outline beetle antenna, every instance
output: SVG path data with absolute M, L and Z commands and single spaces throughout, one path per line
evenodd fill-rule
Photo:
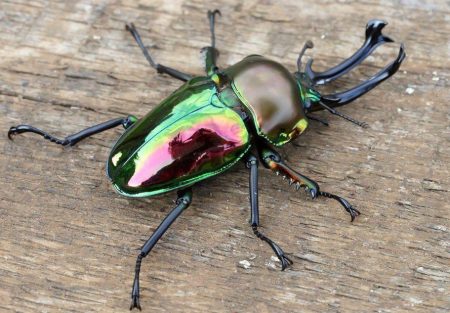
M 314 121 L 321 123 L 323 125 L 328 127 L 329 125 L 328 121 L 311 115 L 310 114 L 306 114 L 307 118 Z
M 307 40 L 304 45 L 301 51 L 297 60 L 297 64 L 298 72 L 302 71 L 301 70 L 301 60 L 303 56 L 307 49 L 310 49 L 314 47 L 314 45 L 312 41 L 311 40 Z
M 319 101 L 318 104 L 332 114 L 336 115 L 359 126 L 363 128 L 367 128 L 368 126 L 368 124 L 367 123 L 358 121 L 338 111 L 331 107 L 330 107 L 321 101 Z

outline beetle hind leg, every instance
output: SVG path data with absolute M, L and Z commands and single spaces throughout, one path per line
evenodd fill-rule
M 176 207 L 169 213 L 142 247 L 141 251 L 137 257 L 136 262 L 135 269 L 135 273 L 131 295 L 132 301 L 131 300 L 130 310 L 136 308 L 141 310 L 140 301 L 140 295 L 139 278 L 142 260 L 149 254 L 158 241 L 164 234 L 169 228 L 172 224 L 183 211 L 188 208 L 192 200 L 192 192 L 189 188 L 178 192 L 178 197 L 176 201 Z
M 281 265 L 281 270 L 283 271 L 289 266 L 293 264 L 293 261 L 285 255 L 284 251 L 274 242 L 270 239 L 258 231 L 257 226 L 258 225 L 252 225 L 252 229 L 255 235 L 260 239 L 268 243 L 269 245 L 275 253 L 280 261 Z
M 263 234 L 258 230 L 259 222 L 259 216 L 258 193 L 258 159 L 252 155 L 247 156 L 246 166 L 250 169 L 250 183 L 249 190 L 250 194 L 251 214 L 250 224 L 255 235 L 260 239 L 268 243 L 279 259 L 281 263 L 282 272 L 289 266 L 293 264 L 292 260 L 288 258 L 282 249 L 274 242 Z

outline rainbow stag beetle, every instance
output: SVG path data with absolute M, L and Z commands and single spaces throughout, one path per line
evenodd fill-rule
M 123 124 L 126 130 L 114 146 L 107 161 L 107 174 L 118 193 L 128 197 L 147 197 L 175 190 L 179 191 L 176 205 L 142 247 L 137 257 L 134 280 L 131 293 L 132 301 L 130 309 L 139 308 L 139 277 L 141 262 L 180 214 L 190 205 L 192 198 L 191 187 L 198 182 L 223 172 L 241 160 L 245 161 L 250 173 L 251 228 L 256 236 L 269 244 L 280 260 L 283 271 L 292 262 L 277 244 L 258 231 L 259 221 L 258 196 L 258 159 L 254 154 L 255 150 L 263 165 L 286 178 L 298 189 L 303 186 L 313 198 L 321 196 L 337 200 L 351 216 L 352 222 L 359 213 L 348 201 L 336 195 L 321 191 L 317 183 L 289 167 L 273 147 L 287 144 L 306 130 L 309 120 L 325 121 L 312 117 L 311 112 L 323 109 L 361 126 L 365 125 L 335 110 L 335 107 L 346 104 L 364 94 L 395 73 L 406 56 L 402 44 L 396 59 L 370 79 L 347 91 L 328 95 L 321 95 L 313 88 L 317 85 L 325 84 L 343 75 L 362 62 L 379 45 L 394 41 L 382 34 L 382 30 L 386 23 L 379 20 L 372 20 L 367 23 L 365 41 L 361 48 L 348 59 L 324 72 L 316 72 L 311 69 L 312 60 L 307 63 L 305 71 L 301 71 L 301 59 L 306 49 L 313 46 L 309 40 L 303 48 L 298 58 L 296 72 L 292 74 L 281 64 L 259 55 L 251 55 L 222 71 L 216 65 L 218 53 L 215 47 L 215 17 L 220 11 L 208 11 L 211 35 L 211 46 L 203 48 L 207 76 L 194 77 L 155 62 L 144 45 L 138 32 L 133 24 L 126 25 L 150 64 L 159 73 L 165 73 L 186 83 L 140 120 L 132 116 L 114 119 L 86 129 L 61 140 L 33 126 L 21 125 L 9 129 L 8 136 L 26 132 L 36 133 L 53 142 L 63 145 L 73 145 L 87 137 Z

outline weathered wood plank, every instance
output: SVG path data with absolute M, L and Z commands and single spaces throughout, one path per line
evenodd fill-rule
M 335 117 L 326 116 L 331 122 L 329 129 L 313 123 L 309 132 L 281 151 L 291 164 L 320 183 L 323 189 L 345 196 L 364 213 L 353 224 L 336 202 L 325 200 L 310 201 L 261 168 L 261 221 L 265 232 L 289 252 L 296 264 L 281 274 L 268 246 L 254 237 L 248 225 L 247 171 L 242 165 L 194 189 L 194 204 L 179 219 L 144 263 L 141 278 L 143 311 L 154 312 L 442 312 L 450 311 L 449 230 L 449 55 L 449 4 L 445 1 L 414 2 L 292 1 L 232 1 L 213 2 L 223 13 L 217 24 L 217 45 L 221 52 L 219 63 L 223 68 L 254 52 L 279 60 L 294 71 L 297 54 L 306 39 L 314 40 L 315 48 L 307 53 L 320 71 L 348 57 L 362 43 L 365 23 L 375 16 L 391 22 L 384 32 L 406 44 L 408 58 L 395 77 L 341 111 L 370 124 L 370 129 L 361 129 Z M 202 74 L 199 49 L 208 44 L 209 36 L 205 12 L 214 5 L 207 1 L 86 1 L 3 0 L 0 5 L 0 124 L 4 126 L 0 142 L 0 166 L 3 174 L 0 187 L 0 312 L 122 312 L 128 309 L 136 250 L 169 211 L 174 194 L 148 199 L 126 199 L 116 194 L 104 176 L 106 156 L 120 132 L 119 128 L 88 139 L 71 149 L 53 145 L 32 135 L 17 136 L 11 143 L 5 135 L 9 126 L 27 122 L 63 136 L 108 119 L 131 113 L 140 117 L 181 84 L 177 81 L 153 72 L 124 28 L 125 22 L 134 21 L 159 62 L 192 74 Z M 349 87 L 380 69 L 396 55 L 397 45 L 379 49 L 366 63 L 328 89 Z M 247 270 L 238 265 L 242 259 L 251 262 Z M 408 86 L 415 92 L 405 93 Z

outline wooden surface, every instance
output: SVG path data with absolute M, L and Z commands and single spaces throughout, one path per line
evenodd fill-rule
M 87 1 L 2 0 L 0 4 L 0 123 L 2 127 L 0 163 L 0 312 L 126 312 L 129 306 L 132 277 L 137 249 L 170 210 L 175 193 L 150 199 L 126 199 L 115 193 L 105 176 L 105 160 L 121 128 L 92 137 L 71 148 L 62 148 L 31 134 L 17 136 L 12 143 L 5 135 L 10 126 L 22 123 L 35 125 L 61 136 L 127 113 L 142 116 L 180 85 L 178 81 L 155 73 L 147 64 L 130 35 L 124 29 L 125 22 L 134 21 L 158 62 L 190 73 L 203 75 L 199 49 L 209 43 L 207 8 L 221 8 L 222 16 L 217 23 L 217 45 L 221 52 L 219 63 L 223 68 L 255 52 L 280 61 L 294 72 L 297 55 L 306 39 L 314 40 L 315 48 L 306 54 L 315 59 L 314 68 L 321 70 L 336 64 L 354 52 L 363 42 L 365 22 L 374 17 L 390 21 L 385 33 L 405 44 L 408 57 L 397 75 L 341 111 L 370 124 L 367 130 L 321 112 L 330 121 L 328 128 L 313 123 L 307 133 L 281 151 L 293 166 L 320 183 L 323 189 L 346 197 L 364 213 L 353 223 L 336 201 L 322 199 L 308 200 L 302 192 L 296 193 L 273 174 L 261 168 L 260 197 L 262 230 L 287 251 L 295 263 L 291 269 L 281 272 L 269 246 L 254 237 L 247 223 L 249 216 L 247 171 L 241 163 L 225 174 L 195 187 L 192 207 L 182 215 L 143 264 L 141 281 L 144 312 L 446 312 L 450 311 L 449 152 L 449 6 L 447 1 L 378 1 L 374 2 L 336 1 L 220 1 Z M 395 58 L 398 43 L 379 49 L 365 64 L 326 90 L 345 89 L 370 76 Z M 239 263 L 246 260 L 251 266 L 246 269 Z

